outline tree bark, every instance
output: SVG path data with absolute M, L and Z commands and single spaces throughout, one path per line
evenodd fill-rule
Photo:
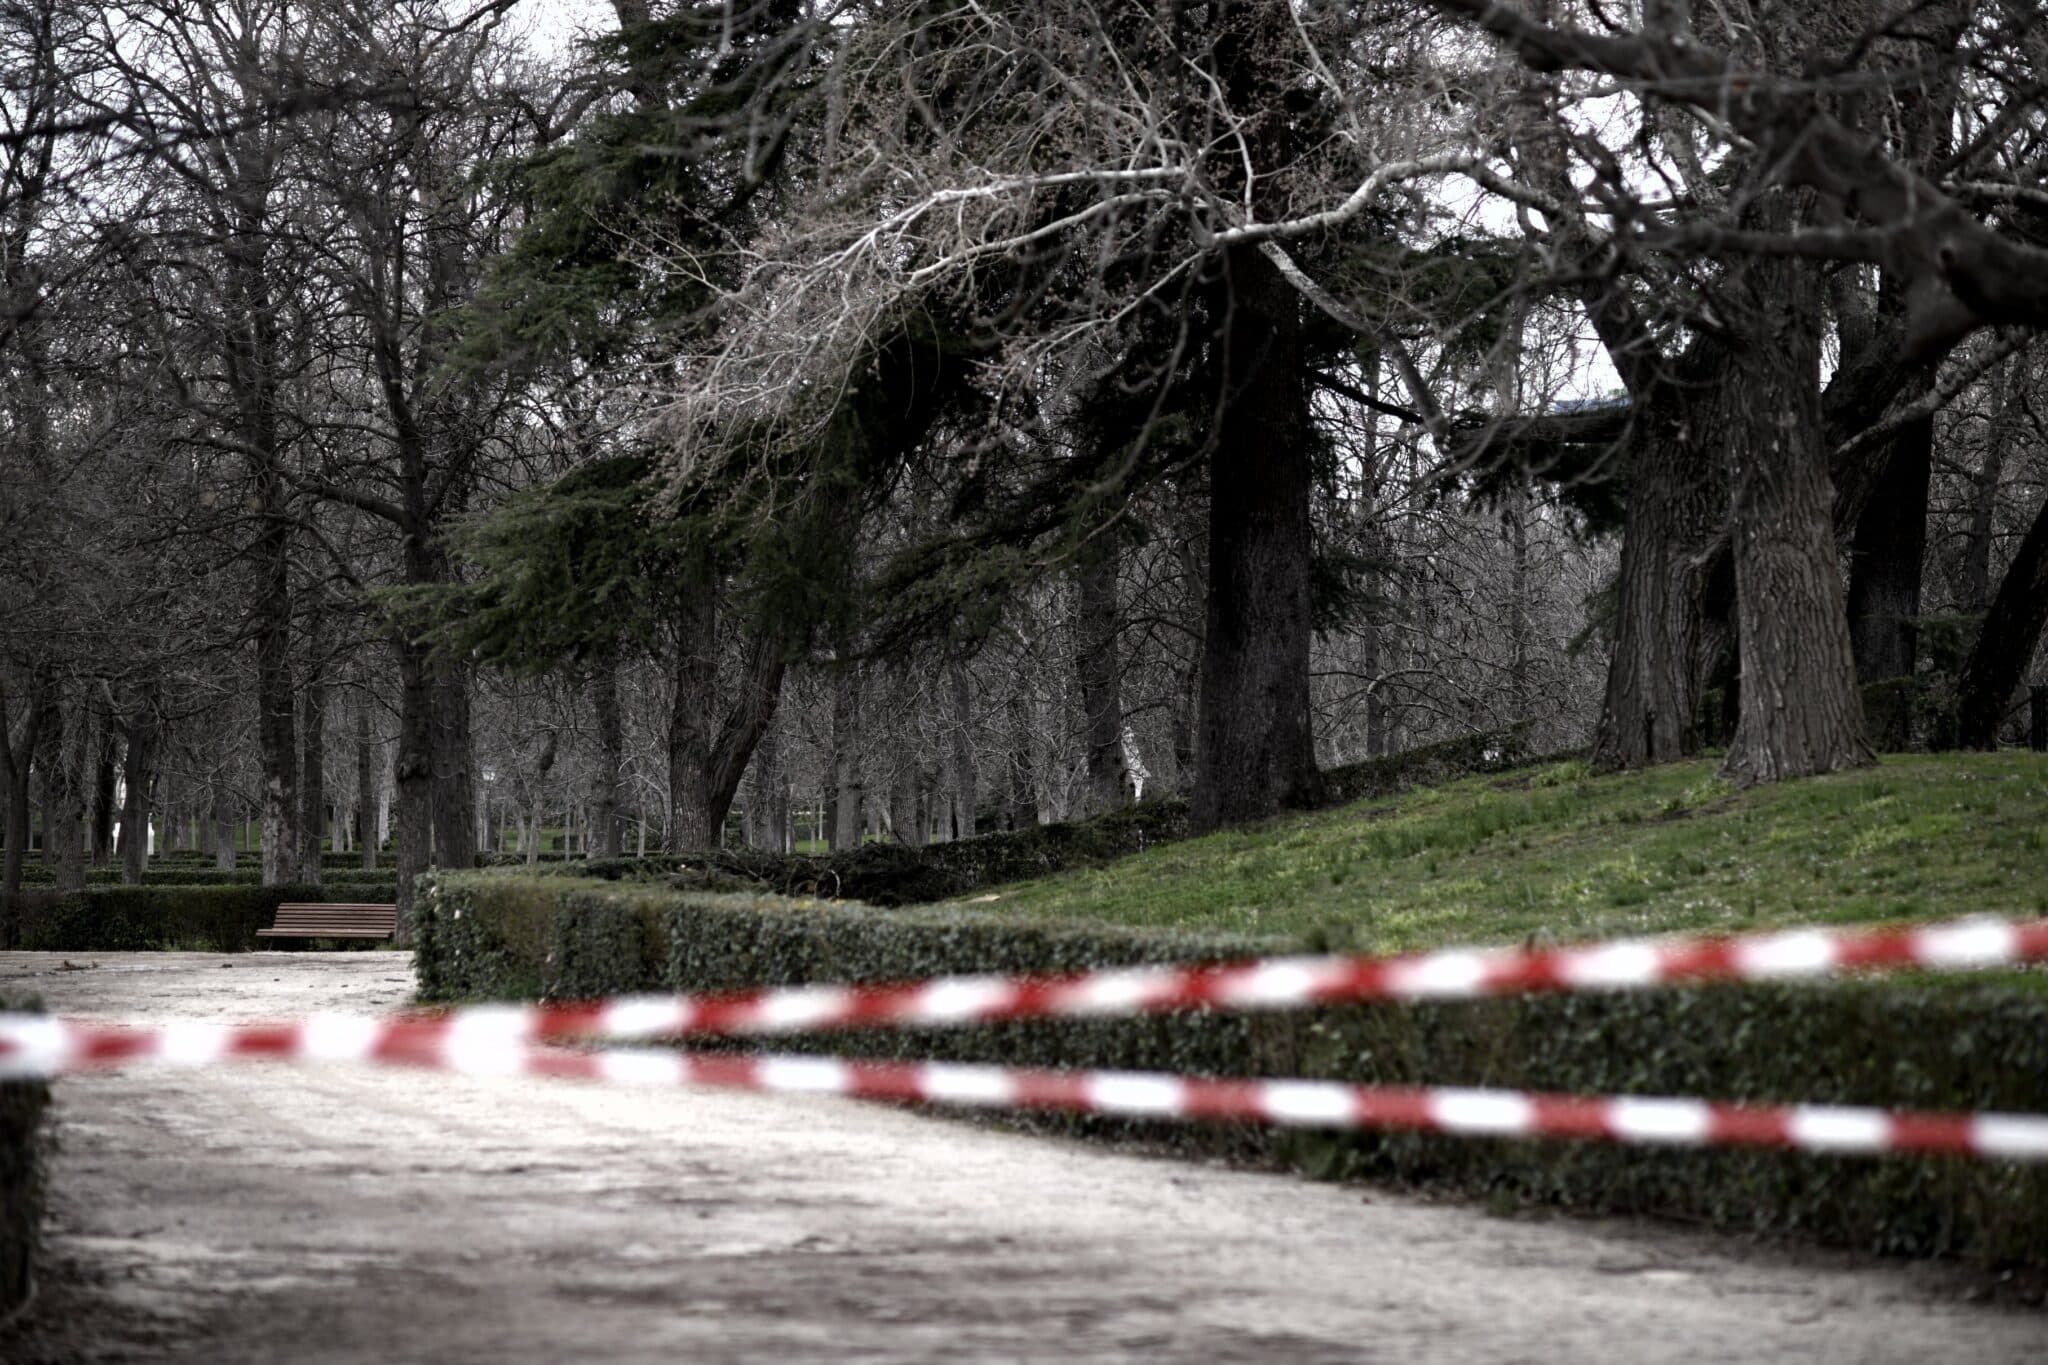
M 978 776 L 974 743 L 974 719 L 970 681 L 965 664 L 956 658 L 949 665 L 949 681 L 953 714 L 951 732 L 951 759 L 954 812 L 952 836 L 957 839 L 974 838 L 977 832 Z
M 914 761 L 907 758 L 901 762 L 892 777 L 889 792 L 888 810 L 890 831 L 898 843 L 912 849 L 922 849 L 926 843 L 925 831 L 921 817 L 919 798 L 920 774 Z
M 1995 530 L 1995 515 L 2008 445 L 2017 438 L 2021 413 L 2018 391 L 2022 357 L 2007 360 L 1999 385 L 1986 442 L 1985 461 L 1976 475 L 1971 492 L 1971 516 L 1966 540 L 1964 573 L 1966 610 L 1980 614 L 1989 610 L 1993 597 L 1990 567 Z
M 446 869 L 469 870 L 476 865 L 477 842 L 474 817 L 475 799 L 468 667 L 437 655 L 429 658 L 428 667 L 431 680 L 429 737 L 432 750 L 433 865 Z
M 363 870 L 374 870 L 377 865 L 379 843 L 376 818 L 380 749 L 373 736 L 370 694 L 366 690 L 358 695 L 355 711 L 356 807 L 356 836 Z
M 41 777 L 43 824 L 43 863 L 52 870 L 58 891 L 81 890 L 85 884 L 84 802 L 80 770 L 84 761 L 86 714 L 71 714 L 59 698 L 49 711 L 47 723 L 39 728 L 33 762 Z
M 1006 703 L 1012 744 L 1012 760 L 1010 765 L 1009 824 L 1013 830 L 1029 830 L 1039 824 L 1035 746 L 1029 701 L 1020 693 L 1013 693 Z
M 1255 249 L 1233 248 L 1227 255 L 1229 314 L 1224 341 L 1226 378 L 1210 467 L 1211 504 L 1197 767 L 1192 813 L 1192 828 L 1203 832 L 1315 803 L 1321 789 L 1311 726 L 1309 673 L 1312 467 L 1299 300 L 1276 267 Z
M 718 678 L 718 602 L 715 584 L 692 596 L 678 619 L 673 701 L 668 732 L 670 820 L 666 850 L 674 854 L 719 848 L 727 815 L 748 762 L 774 714 L 786 665 L 779 638 L 765 629 L 753 631 L 738 686 L 720 718 Z
M 232 792 L 224 771 L 218 771 L 212 775 L 210 787 L 215 869 L 219 871 L 233 871 L 237 862 L 237 851 L 235 846 L 236 816 Z
M 1894 437 L 1870 499 L 1857 522 L 1851 550 L 1851 569 L 1847 606 L 1857 682 L 1865 684 L 1913 674 L 1915 666 L 1915 618 L 1919 616 L 1935 424 L 1931 416 L 1907 424 Z
M 754 752 L 752 762 L 753 779 L 748 812 L 748 840 L 752 847 L 761 851 L 779 854 L 786 851 L 785 842 L 788 820 L 789 797 L 786 774 L 781 761 L 780 737 L 775 727 L 771 725 L 764 730 Z
M 625 745 L 622 713 L 618 688 L 618 664 L 608 659 L 599 666 L 593 679 L 593 697 L 598 743 L 598 764 L 592 806 L 597 835 L 597 856 L 611 858 L 620 856 L 623 846 L 623 818 L 620 799 L 623 783 Z
M 434 826 L 433 813 L 434 791 L 432 720 L 433 688 L 425 648 L 401 639 L 397 641 L 400 681 L 398 733 L 394 765 L 396 898 L 398 930 L 394 937 L 401 944 L 410 944 L 413 879 L 430 867 Z
M 91 809 L 89 825 L 91 862 L 96 867 L 110 867 L 112 858 L 118 771 L 118 733 L 111 719 L 104 710 L 95 709 L 96 736 Z
M 835 852 L 856 848 L 861 844 L 864 825 L 864 793 L 861 776 L 859 721 L 859 675 L 855 664 L 842 662 L 835 668 L 833 679 L 832 750 L 833 784 L 831 826 L 831 849 Z
M 1083 740 L 1087 779 L 1086 814 L 1095 815 L 1124 805 L 1128 787 L 1122 744 L 1121 665 L 1117 654 L 1118 612 L 1116 553 L 1098 540 L 1084 547 L 1075 564 L 1076 606 L 1075 663 L 1083 714 Z
M 265 584 L 259 596 L 254 634 L 257 657 L 258 744 L 262 779 L 262 885 L 287 885 L 299 871 L 301 855 L 298 838 L 296 700 L 289 657 L 291 608 L 287 547 L 267 545 L 273 533 L 266 530 L 261 567 Z
M 2048 498 L 2044 501 L 1997 591 L 1960 676 L 1958 686 L 1958 736 L 1963 747 L 1993 750 L 2010 702 L 2041 639 L 2044 623 L 2048 623 Z
M 302 885 L 321 886 L 323 839 L 327 799 L 325 760 L 325 723 L 329 687 L 317 664 L 302 690 L 299 835 L 301 842 L 298 878 Z
M 1731 513 L 1742 680 L 1739 720 L 1722 772 L 1743 786 L 1872 764 L 1855 677 L 1832 513 L 1833 497 L 1819 399 L 1821 297 L 1816 269 L 1806 262 L 1759 258 L 1740 263 L 1727 286 L 1745 343 L 1732 353 L 1734 378 L 1723 403 L 1730 461 Z M 1793 217 L 1781 194 L 1761 215 L 1786 228 Z
M 32 672 L 19 736 L 13 732 L 4 680 L 0 678 L 0 789 L 4 789 L 6 800 L 4 854 L 0 854 L 0 907 L 10 911 L 0 915 L 0 946 L 13 947 L 13 919 L 11 907 L 20 887 L 30 836 L 30 775 L 39 732 L 49 722 L 55 687 L 47 673 L 39 669 Z
M 122 777 L 124 788 L 119 846 L 122 863 L 122 884 L 140 886 L 147 866 L 152 797 L 156 778 L 156 751 L 160 733 L 159 722 L 153 710 L 145 704 L 123 719 L 122 725 L 125 742 Z
M 1655 381 L 1636 401 L 1628 441 L 1629 489 L 1616 594 L 1615 637 L 1590 764 L 1596 772 L 1612 772 L 1674 761 L 1699 750 L 1696 717 L 1706 679 L 1726 643 L 1708 606 L 1717 541 L 1728 518 L 1728 464 L 1716 441 L 1721 432 L 1712 397 L 1729 383 L 1729 356 L 1716 342 L 1699 341 L 1680 358 L 1670 379 Z

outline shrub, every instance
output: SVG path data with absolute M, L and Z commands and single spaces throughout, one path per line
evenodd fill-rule
M 780 1048 L 1049 1066 L 1157 1069 L 1223 1076 L 1291 1075 L 1384 1084 L 1481 1085 L 1593 1094 L 1626 1093 L 1956 1110 L 2048 1111 L 2048 994 L 1993 980 L 1910 979 L 1326 1009 L 1273 1014 L 1195 1013 L 1139 1019 L 1043 1021 L 960 1029 L 840 1033 L 773 1042 Z M 897 911 L 553 878 L 463 874 L 423 878 L 418 904 L 420 989 L 427 1000 L 581 997 L 649 989 L 698 991 L 817 982 L 893 982 L 954 973 L 1048 973 L 1149 962 L 1237 957 L 1301 949 L 1301 943 L 1024 922 L 934 909 Z M 1567 1143 L 1468 1141 L 1426 1135 L 1292 1133 L 1244 1126 L 1148 1125 L 1064 1120 L 1083 1133 L 1142 1133 L 1194 1151 L 1261 1156 L 1327 1175 L 1367 1175 L 1544 1205 L 1671 1216 L 1919 1255 L 1964 1255 L 1984 1263 L 2048 1267 L 2048 1169 L 1939 1159 L 1827 1157 L 1737 1150 L 1689 1151 Z
M 1089 820 L 1051 824 L 913 848 L 883 841 L 821 856 L 782 855 L 741 848 L 719 849 L 701 855 L 569 860 L 547 855 L 527 871 L 615 880 L 684 875 L 689 890 L 764 890 L 784 895 L 821 896 L 889 907 L 930 903 L 962 897 L 983 888 L 1036 878 L 1071 869 L 1104 865 L 1154 845 L 1189 837 L 1188 803 L 1171 798 L 1132 805 Z M 1395 755 L 1325 771 L 1327 804 L 1338 805 L 1530 762 L 1524 726 L 1440 742 Z M 503 854 L 479 858 L 484 866 L 517 867 L 524 860 Z
M 44 1197 L 44 1170 L 39 1129 L 49 1098 L 48 1084 L 40 1080 L 0 1080 L 0 1322 L 26 1302 L 32 1290 Z M 0 1011 L 41 1012 L 37 1001 L 0 994 Z
M 263 947 L 303 946 L 306 940 L 260 940 L 255 932 L 273 922 L 277 905 L 284 902 L 320 902 L 352 899 L 333 888 L 233 886 L 109 886 L 71 893 L 23 892 L 15 899 L 12 943 L 21 949 L 49 951 L 138 951 L 166 949 L 237 952 Z

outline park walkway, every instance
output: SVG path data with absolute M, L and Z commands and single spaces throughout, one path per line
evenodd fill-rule
M 1733 1239 L 1621 1222 L 1503 1220 L 1461 1205 L 1120 1153 L 842 1100 L 622 1089 L 386 1070 L 247 1066 L 199 1073 L 158 1070 L 77 1077 L 59 1083 L 51 1254 L 59 1272 L 26 1329 L 0 1341 L 7 1360 L 379 1361 L 1123 1359 L 1367 1361 L 2020 1361 L 2048 1354 L 2048 1314 L 1970 1304 L 1956 1275 L 1933 1268 L 1761 1248 Z M 34 988 L 60 1013 L 110 1019 L 173 1014 L 239 1020 L 401 1005 L 412 987 L 405 954 L 0 954 L 0 984 Z

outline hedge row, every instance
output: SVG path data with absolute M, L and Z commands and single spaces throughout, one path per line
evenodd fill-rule
M 1221 1076 L 1287 1075 L 1356 1081 L 1865 1104 L 1945 1110 L 2048 1110 L 2048 995 L 2000 980 L 1905 980 L 1341 1008 L 1263 1015 L 1205 1013 L 1144 1019 L 1052 1021 L 948 1030 L 821 1035 L 775 1045 L 865 1054 L 1054 1066 L 1157 1069 Z M 424 878 L 417 903 L 419 985 L 426 1000 L 575 998 L 638 990 L 716 990 L 812 982 L 882 982 L 964 972 L 1037 973 L 1300 950 L 1301 944 L 1266 939 L 1195 937 L 927 910 L 895 911 L 574 880 L 471 873 Z M 1568 1143 L 1463 1141 L 1426 1135 L 1290 1133 L 1247 1126 L 1164 1126 L 1069 1120 L 1081 1132 L 1141 1133 L 1195 1151 L 1262 1157 L 1330 1176 L 1369 1176 L 1540 1205 L 1661 1215 L 1915 1255 L 1958 1255 L 1986 1264 L 2048 1268 L 2048 1169 L 1946 1160 L 1838 1158 L 1765 1152 L 1668 1150 Z
M 199 864 L 174 864 L 166 866 L 152 865 L 143 874 L 143 886 L 261 886 L 262 871 L 254 867 L 240 867 L 226 871 Z M 361 892 L 380 892 L 388 900 L 396 887 L 396 870 L 382 869 L 373 871 L 322 869 L 322 884 L 331 888 L 346 888 Z M 41 865 L 23 867 L 23 886 L 48 886 L 56 883 L 52 870 Z M 86 880 L 88 887 L 121 885 L 121 872 L 116 869 L 89 869 Z
M 735 847 L 700 855 L 543 860 L 527 872 L 618 880 L 680 876 L 691 890 L 757 890 L 786 895 L 821 896 L 889 907 L 923 904 L 963 897 L 985 887 L 1041 877 L 1071 869 L 1104 865 L 1156 844 L 1189 838 L 1189 810 L 1185 800 L 1169 799 L 1138 804 L 1088 820 L 1053 824 L 912 848 L 882 841 L 822 856 L 782 855 Z M 1334 806 L 1530 762 L 1524 726 L 1436 743 L 1396 755 L 1324 771 L 1327 803 Z M 487 855 L 487 866 L 513 867 L 524 861 L 514 855 Z
M 49 1100 L 49 1086 L 41 1080 L 0 1080 L 0 1322 L 22 1306 L 31 1294 L 44 1198 L 44 1171 L 39 1128 Z M 41 1011 L 33 998 L 15 998 L 0 992 L 0 1011 Z
M 258 948 L 305 946 L 306 940 L 260 940 L 255 931 L 272 923 L 279 903 L 344 901 L 352 898 L 333 887 L 198 886 L 194 887 L 113 886 L 68 893 L 23 891 L 0 913 L 6 916 L 0 941 L 20 949 L 47 951 L 116 951 L 181 950 L 240 952 Z M 363 940 L 346 940 L 347 946 L 364 947 Z

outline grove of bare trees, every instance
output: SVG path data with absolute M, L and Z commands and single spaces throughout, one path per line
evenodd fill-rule
M 2048 15 L 2032 0 L 626 0 L 568 19 L 540 0 L 10 0 L 0 7 L 0 759 L 7 895 L 38 859 L 68 888 L 100 862 L 139 882 L 154 848 L 260 846 L 267 885 L 319 881 L 323 849 L 413 873 L 497 854 L 690 852 L 742 840 L 771 851 L 964 838 L 1180 795 L 1203 830 L 1317 803 L 1329 768 L 1482 731 L 1535 753 L 1584 748 L 1603 772 L 1718 751 L 1733 782 L 1775 782 L 1870 763 L 1881 748 L 1994 746 L 2017 736 L 2048 597 Z

